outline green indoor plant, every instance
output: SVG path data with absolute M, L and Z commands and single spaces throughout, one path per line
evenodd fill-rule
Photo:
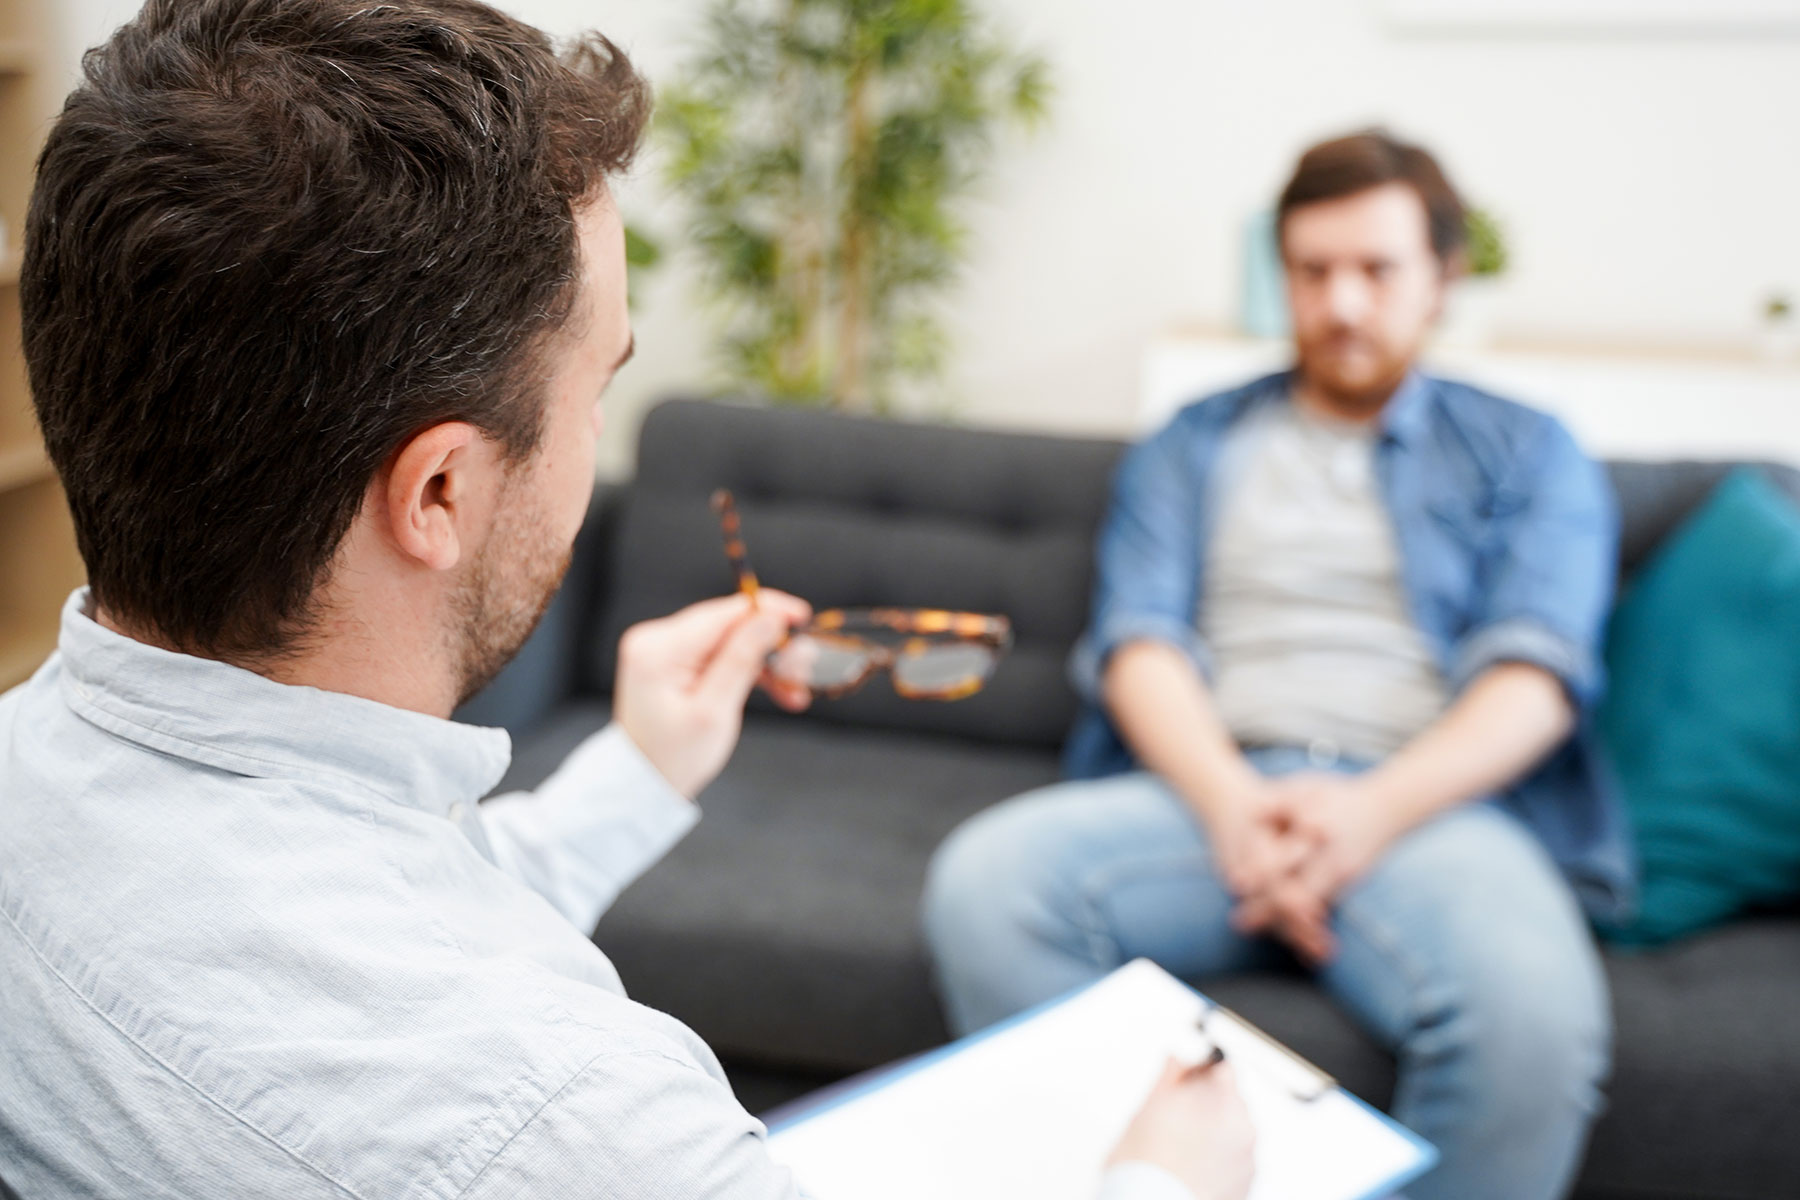
M 1781 364 L 1789 363 L 1800 357 L 1800 321 L 1796 320 L 1794 302 L 1787 293 L 1775 292 L 1767 296 L 1762 306 L 1763 320 L 1758 334 L 1763 356 L 1771 362 Z
M 1468 275 L 1478 278 L 1493 278 L 1505 273 L 1509 262 L 1509 253 L 1503 229 L 1491 213 L 1478 207 L 1467 210 L 1465 220 L 1467 239 L 1465 252 Z
M 1489 210 L 1471 207 L 1465 213 L 1465 242 L 1458 262 L 1453 265 L 1452 275 L 1456 282 L 1448 297 L 1445 315 L 1437 330 L 1437 341 L 1442 346 L 1483 347 L 1492 344 L 1500 280 L 1510 266 L 1510 254 L 1503 227 Z
M 635 310 L 639 301 L 643 281 L 654 274 L 666 255 L 659 240 L 639 223 L 628 221 L 624 229 L 625 252 L 629 280 L 628 299 L 630 307 Z
M 688 236 L 720 324 L 720 362 L 730 383 L 784 401 L 883 410 L 903 382 L 929 379 L 941 369 L 947 342 L 932 307 L 963 261 L 967 235 L 956 211 L 988 163 L 994 134 L 1003 122 L 1033 123 L 1045 112 L 1049 91 L 1045 62 L 1008 47 L 988 29 L 969 0 L 715 0 L 707 15 L 702 45 L 687 70 L 661 93 L 656 127 L 667 181 L 686 206 Z

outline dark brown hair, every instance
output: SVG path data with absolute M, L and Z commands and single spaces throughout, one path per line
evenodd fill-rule
M 1303 154 L 1277 203 L 1278 228 L 1284 229 L 1288 216 L 1296 209 L 1312 203 L 1344 197 L 1390 183 L 1405 183 L 1418 194 L 1426 209 L 1430 241 L 1436 256 L 1448 268 L 1456 264 L 1467 241 L 1466 208 L 1433 156 L 1422 147 L 1397 140 L 1384 131 L 1375 128 L 1317 144 Z
M 28 214 L 21 293 L 24 345 L 38 418 L 69 499 L 94 598 L 114 617 L 189 651 L 245 662 L 278 656 L 307 631 L 327 569 L 379 469 L 412 434 L 449 419 L 473 422 L 519 462 L 537 447 L 543 417 L 542 350 L 568 320 L 580 281 L 575 211 L 632 161 L 650 107 L 649 91 L 620 50 L 594 35 L 559 56 L 543 33 L 470 0 L 150 0 L 138 17 L 84 57 L 84 77 L 49 132 Z

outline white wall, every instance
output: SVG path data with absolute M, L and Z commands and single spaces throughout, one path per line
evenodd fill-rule
M 1229 324 L 1236 310 L 1239 221 L 1270 201 L 1297 151 L 1318 137 L 1379 120 L 1436 148 L 1469 197 L 1499 213 L 1510 231 L 1516 260 L 1496 322 L 1504 332 L 1530 337 L 1642 342 L 1729 342 L 1749 339 L 1761 298 L 1772 289 L 1800 292 L 1800 37 L 1417 36 L 1388 28 L 1372 0 L 987 0 L 1006 27 L 1053 59 L 1060 91 L 1050 126 L 1033 140 L 1010 144 L 973 214 L 978 249 L 952 309 L 960 352 L 949 386 L 967 420 L 1066 429 L 1128 429 L 1142 352 L 1149 339 L 1179 323 Z M 677 274 L 664 273 L 641 299 L 638 360 L 616 386 L 608 465 L 622 468 L 637 415 L 652 394 L 705 377 L 705 332 Z M 705 0 L 504 0 L 503 6 L 556 32 L 596 26 L 626 45 L 653 80 L 678 65 Z M 127 0 L 64 0 L 68 61 L 136 7 Z M 623 190 L 628 214 L 654 221 L 659 209 L 654 180 L 638 178 Z

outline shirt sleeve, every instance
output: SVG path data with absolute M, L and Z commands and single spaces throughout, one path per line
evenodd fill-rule
M 1558 678 L 1578 708 L 1587 709 L 1597 701 L 1604 686 L 1601 645 L 1617 572 L 1618 522 L 1615 499 L 1603 469 L 1585 455 L 1560 423 L 1547 419 L 1537 453 L 1527 457 L 1528 471 L 1521 482 L 1501 494 L 1514 510 L 1502 518 L 1501 550 L 1489 571 L 1476 619 L 1456 646 L 1450 682 L 1459 691 L 1487 669 L 1501 662 L 1522 662 L 1538 666 Z
M 1130 450 L 1115 475 L 1111 502 L 1099 538 L 1091 622 L 1070 657 L 1070 678 L 1078 693 L 1091 702 L 1100 703 L 1103 674 L 1112 653 L 1128 642 L 1153 639 L 1180 649 L 1202 674 L 1210 674 L 1212 659 L 1196 628 L 1200 541 L 1199 520 L 1199 483 L 1189 465 L 1187 430 L 1179 421 Z
M 570 1200 L 631 1197 L 635 1200 L 803 1200 L 792 1173 L 769 1156 L 763 1125 L 744 1110 L 724 1083 L 694 1063 L 671 1053 L 643 1050 L 606 1055 L 588 1064 L 529 1120 L 490 1162 L 463 1195 L 463 1200 Z
M 831 1200 L 803 1191 L 792 1172 L 769 1153 L 765 1127 L 742 1108 L 726 1085 L 696 1064 L 671 1052 L 635 1051 L 597 1058 L 549 1100 L 483 1169 L 459 1200 L 574 1200 L 578 1198 L 631 1197 L 635 1200 Z M 1193 1193 L 1167 1172 L 1148 1163 L 1130 1162 L 1109 1167 L 1096 1194 L 1098 1200 L 1195 1200 Z
M 619 893 L 674 846 L 699 821 L 699 808 L 672 787 L 617 724 L 611 724 L 582 743 L 535 792 L 501 794 L 480 806 L 481 821 L 498 865 L 536 891 L 583 931 L 591 930 Z

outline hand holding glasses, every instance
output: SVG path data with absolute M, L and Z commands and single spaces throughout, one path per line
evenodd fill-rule
M 950 701 L 980 692 L 1013 639 L 1007 617 L 924 609 L 863 608 L 828 610 L 817 614 L 769 657 L 768 670 L 773 677 L 829 697 L 849 695 L 880 670 L 889 670 L 896 693 L 908 699 Z M 721 490 L 713 494 L 712 505 L 720 517 L 726 553 L 740 589 L 755 606 L 759 584 L 747 558 L 736 508 L 730 492 Z

